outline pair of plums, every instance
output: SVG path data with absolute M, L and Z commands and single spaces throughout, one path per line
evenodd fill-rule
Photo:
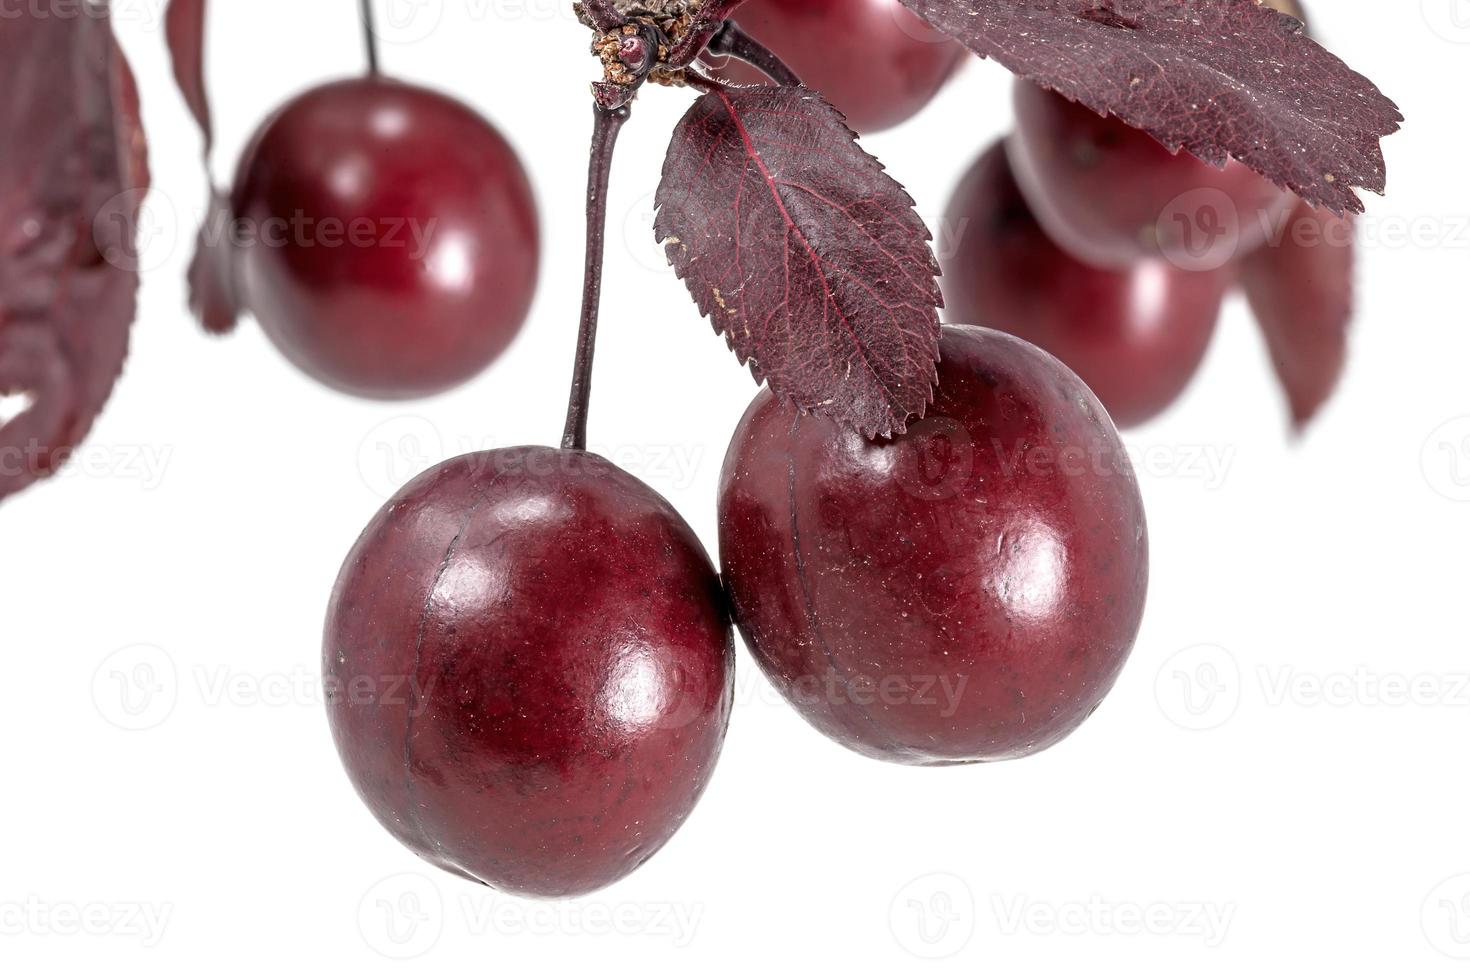
M 1046 749 L 1078 728 L 1111 688 L 1131 649 L 1142 616 L 1148 576 L 1147 536 L 1139 488 L 1116 430 L 1096 397 L 1067 367 L 1027 342 L 984 328 L 948 327 L 943 334 L 937 396 L 927 415 L 894 438 L 869 440 L 761 392 L 741 422 L 726 459 L 719 498 L 720 577 L 689 526 L 659 494 L 595 454 L 527 447 L 472 454 L 434 466 L 382 507 L 352 549 L 334 588 L 322 647 L 331 725 L 342 759 L 360 795 L 387 829 L 431 864 L 512 892 L 545 897 L 580 895 L 619 880 L 656 852 L 688 817 L 716 765 L 733 701 L 733 618 L 766 676 L 812 724 L 845 746 L 875 758 L 924 766 L 1012 759 Z

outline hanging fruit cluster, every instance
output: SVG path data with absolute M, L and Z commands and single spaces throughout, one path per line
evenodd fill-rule
M 927 765 L 1018 759 L 1065 739 L 1096 709 L 1119 675 L 1140 627 L 1148 584 L 1148 536 L 1138 485 L 1113 421 L 1139 423 L 1172 402 L 1201 360 L 1227 289 L 1243 283 L 1264 328 L 1299 422 L 1321 405 L 1340 367 L 1349 303 L 1351 244 L 1323 248 L 1278 233 L 1298 220 L 1343 224 L 1361 207 L 1354 188 L 1384 189 L 1380 140 L 1402 121 L 1390 100 L 1306 35 L 1298 19 L 1246 0 L 588 0 L 575 4 L 602 75 L 592 83 L 585 282 L 571 392 L 561 445 L 484 451 L 431 466 L 381 508 L 349 553 L 331 595 L 322 652 L 332 734 L 356 790 L 388 831 L 435 866 L 537 897 L 583 894 L 629 874 L 675 834 L 708 784 L 732 712 L 735 628 L 768 678 L 819 731 L 875 759 Z M 539 231 L 524 168 L 494 127 L 458 101 L 380 74 L 367 2 L 370 73 L 298 96 L 261 125 L 228 191 L 213 191 L 190 277 L 194 311 L 209 330 L 224 331 L 247 311 L 297 366 L 336 389 L 386 399 L 439 392 L 485 369 L 523 325 L 539 261 Z M 36 402 L 0 435 L 40 444 L 44 462 L 18 481 L 0 475 L 0 495 L 32 480 L 83 434 L 119 367 L 136 279 L 102 258 L 127 244 L 79 233 L 123 191 L 147 186 L 135 95 L 104 16 L 73 29 L 32 20 L 0 27 L 0 71 L 30 82 L 63 74 L 42 105 L 3 104 L 0 134 L 41 132 L 43 114 L 66 124 L 0 162 L 14 196 L 0 199 L 0 395 L 25 390 Z M 655 491 L 586 449 L 611 163 L 620 134 L 649 83 L 694 94 L 667 150 L 653 231 L 699 310 L 763 384 L 728 449 L 718 500 L 720 571 L 680 515 Z M 1018 74 L 1016 135 L 983 155 L 955 194 L 944 278 L 912 199 L 855 136 L 900 123 L 926 105 L 968 50 Z M 212 123 L 204 82 L 205 0 L 171 0 L 167 28 L 177 78 L 211 151 Z M 1202 231 L 1229 244 L 1228 261 L 1190 241 Z M 82 313 L 95 317 L 91 342 L 78 341 Z M 317 249 L 329 224 L 344 241 Z

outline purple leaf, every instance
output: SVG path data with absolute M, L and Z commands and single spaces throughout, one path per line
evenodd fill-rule
M 207 11 L 207 0 L 169 0 L 165 16 L 165 33 L 172 61 L 174 76 L 187 105 L 198 123 L 204 140 L 205 155 L 208 156 L 213 144 L 212 116 L 205 83 L 204 61 L 205 23 Z
M 838 112 L 811 91 L 799 88 L 762 87 L 709 91 L 694 104 L 674 132 L 658 193 L 656 230 L 669 259 L 702 310 L 753 374 L 803 411 L 828 416 L 871 437 L 905 431 L 909 417 L 923 414 L 933 394 L 939 339 L 937 264 L 928 245 L 929 235 L 903 188 L 860 148 Z
M 1299 21 L 1250 0 L 901 0 L 932 25 L 1021 76 L 1153 135 L 1173 151 L 1182 148 L 1219 167 L 1230 155 L 1312 203 L 1338 213 L 1363 211 L 1354 187 L 1383 192 L 1386 172 L 1379 139 L 1397 130 L 1402 114 L 1375 86 L 1306 36 Z
M 1346 364 L 1354 295 L 1355 237 L 1352 221 L 1300 203 L 1275 239 L 1241 260 L 1239 278 L 1267 343 L 1275 372 L 1286 394 L 1294 426 L 1299 431 L 1312 420 L 1337 387 Z
M 108 397 L 125 359 L 138 279 L 135 241 L 138 211 L 147 188 L 148 171 L 135 82 L 113 36 L 105 8 L 73 0 L 69 11 L 56 7 L 8 18 L 0 26 L 0 203 L 0 394 L 18 397 L 23 410 L 0 426 L 0 499 L 54 472 L 85 436 Z

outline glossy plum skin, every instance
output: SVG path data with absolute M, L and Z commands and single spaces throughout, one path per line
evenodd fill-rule
M 820 91 L 830 102 L 845 113 L 852 128 L 864 135 L 899 125 L 924 108 L 954 72 L 967 53 L 964 48 L 935 31 L 896 0 L 746 0 L 734 17 L 743 29 L 772 48 L 791 67 L 808 87 Z M 770 84 L 764 74 L 733 60 L 721 66 L 721 75 L 741 84 Z
M 737 430 L 723 469 L 719 507 L 720 548 L 725 579 L 743 637 L 770 680 L 816 728 L 858 753 L 904 764 L 938 764 L 1011 759 L 1043 750 L 1068 735 L 1096 708 L 1120 672 L 1140 625 L 1148 579 L 1147 534 L 1138 485 L 1116 432 L 1096 398 L 1059 362 L 1024 341 L 984 328 L 948 327 L 942 339 L 938 397 L 928 416 L 898 438 L 871 443 L 820 418 L 800 417 L 766 391 L 757 396 Z
M 1235 160 L 1218 169 L 1183 150 L 1175 155 L 1150 135 L 1023 80 L 1015 86 L 1016 130 L 1007 145 L 1015 175 L 1039 221 L 1057 243 L 1081 260 L 1096 266 L 1120 268 L 1145 258 L 1166 257 L 1192 269 L 1219 267 L 1265 242 L 1292 207 L 1293 196 Z
M 1135 426 L 1150 420 L 1174 403 L 1198 371 L 1217 326 L 1222 304 L 1232 282 L 1230 267 L 1190 273 L 1163 260 L 1143 260 L 1124 270 L 1099 269 L 1081 263 L 1052 242 L 1035 219 L 1015 181 L 1002 146 L 997 143 L 980 158 L 959 184 L 948 208 L 941 243 L 946 316 L 955 322 L 978 324 L 1014 334 L 1048 351 L 1077 372 L 1104 404 L 1119 427 Z
M 445 869 L 514 893 L 546 897 L 588 893 L 626 876 L 654 854 L 684 822 L 704 789 L 723 743 L 733 698 L 733 634 L 716 572 L 694 534 L 667 502 L 631 476 L 593 454 L 533 448 L 482 453 L 453 459 L 418 476 L 378 513 L 349 554 L 334 589 L 324 634 L 323 663 L 331 727 L 345 767 L 363 800 L 387 829 L 426 860 Z
M 539 232 L 532 190 L 515 152 L 493 127 L 469 107 L 436 92 L 375 76 L 327 84 L 301 95 L 276 112 L 255 135 L 240 162 L 230 206 L 240 230 L 234 288 L 273 341 L 299 368 L 330 386 L 352 394 L 386 399 L 419 397 L 444 391 L 478 374 L 510 344 L 526 318 L 534 295 L 539 261 Z

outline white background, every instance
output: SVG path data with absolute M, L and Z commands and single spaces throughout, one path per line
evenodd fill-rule
M 583 902 L 540 904 L 502 897 L 432 870 L 391 839 L 356 798 L 336 758 L 319 701 L 318 641 L 327 594 L 345 552 L 388 492 L 431 461 L 477 448 L 548 442 L 559 436 L 577 311 L 588 112 L 588 37 L 556 0 L 430 0 L 384 34 L 387 71 L 449 90 L 485 110 L 525 155 L 544 220 L 544 272 L 536 307 L 522 338 L 490 373 L 446 397 L 396 406 L 331 394 L 288 367 L 250 322 L 231 340 L 206 340 L 186 316 L 182 273 L 203 194 L 197 137 L 167 74 L 158 0 L 118 0 L 119 30 L 141 79 L 156 180 L 141 306 L 128 371 L 71 471 L 0 505 L 0 596 L 6 676 L 0 687 L 0 735 L 6 748 L 0 863 L 0 971 L 15 977 L 89 972 L 124 977 L 308 975 L 721 976 L 806 965 L 859 976 L 1054 977 L 1095 971 L 1149 977 L 1344 975 L 1464 976 L 1470 952 L 1467 599 L 1470 545 L 1470 341 L 1463 301 L 1470 246 L 1463 94 L 1470 77 L 1470 5 L 1462 0 L 1339 0 L 1316 11 L 1319 35 L 1399 102 L 1410 122 L 1388 144 L 1390 195 L 1368 201 L 1354 357 L 1342 392 L 1304 440 L 1288 438 L 1284 407 L 1243 304 L 1232 304 L 1202 376 L 1166 418 L 1127 437 L 1139 457 L 1153 540 L 1153 584 L 1143 633 L 1116 691 L 1078 735 L 1039 758 L 989 767 L 920 771 L 870 762 L 822 739 L 776 697 L 741 653 L 738 704 L 723 758 L 703 804 L 666 850 L 631 878 Z M 715 489 L 726 440 L 755 389 L 664 267 L 649 213 L 663 150 L 689 95 L 652 89 L 640 99 L 618 160 L 591 442 L 673 500 L 713 550 Z M 216 3 L 210 55 L 223 175 L 264 113 L 303 86 L 359 70 L 362 51 L 350 1 Z M 960 171 L 1009 125 L 1008 73 L 976 61 L 911 125 L 865 142 L 911 190 L 933 226 Z

